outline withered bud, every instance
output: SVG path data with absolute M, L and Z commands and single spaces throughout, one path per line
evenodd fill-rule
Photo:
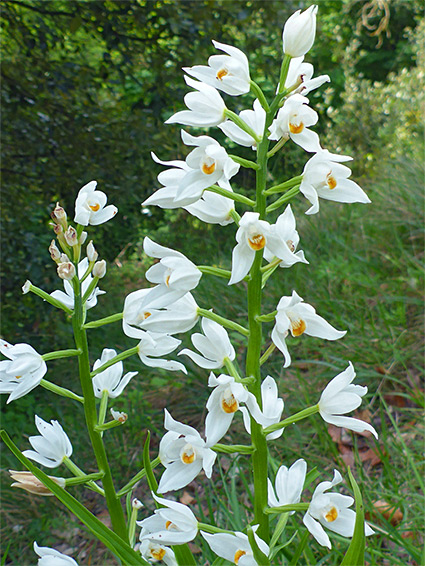
M 125 423 L 128 418 L 128 416 L 125 412 L 121 412 L 117 411 L 112 408 L 110 410 L 112 416 L 114 420 L 118 421 L 121 423 Z
M 62 263 L 59 263 L 57 268 L 57 272 L 60 278 L 64 279 L 65 280 L 70 280 L 74 277 L 76 273 L 75 266 L 70 262 L 66 262 Z
M 66 243 L 70 246 L 76 246 L 78 243 L 78 239 L 77 232 L 74 227 L 70 226 L 69 226 L 65 232 L 64 235 Z
M 81 245 L 83 245 L 85 242 L 87 238 L 87 232 L 83 231 L 80 236 L 78 242 Z
M 96 262 L 93 268 L 92 272 L 93 276 L 99 278 L 99 279 L 104 277 L 106 273 L 106 263 L 105 259 L 100 261 Z
M 52 240 L 50 246 L 49 245 L 49 250 L 52 260 L 57 261 L 60 259 L 61 255 L 61 253 L 56 244 L 55 240 Z
M 89 262 L 93 262 L 97 261 L 98 257 L 98 254 L 93 244 L 93 241 L 90 241 L 86 249 L 87 257 L 89 260 Z
M 25 490 L 31 493 L 44 496 L 53 496 L 54 494 L 39 481 L 31 472 L 25 471 L 21 471 L 9 470 L 10 476 L 15 482 L 11 484 L 11 487 L 17 487 Z M 58 485 L 63 488 L 65 487 L 66 483 L 64 478 L 47 476 L 52 480 Z
M 31 285 L 32 285 L 30 281 L 28 280 L 27 279 L 25 283 L 22 287 L 22 290 L 23 294 L 27 294 L 30 290 Z
M 64 209 L 60 206 L 58 201 L 57 205 L 56 206 L 51 215 L 52 219 L 60 225 L 66 230 L 67 226 L 67 215 Z

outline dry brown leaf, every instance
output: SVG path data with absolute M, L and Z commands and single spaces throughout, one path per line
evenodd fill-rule
M 195 502 L 195 498 L 186 491 L 185 490 L 182 496 L 181 496 L 179 500 L 182 504 L 189 505 L 193 504 Z
M 403 514 L 401 510 L 393 506 L 389 503 L 383 500 L 379 500 L 374 502 L 373 506 L 375 511 L 380 514 L 386 519 L 390 521 L 393 526 L 397 525 L 401 522 L 403 518 Z
M 359 452 L 359 455 L 362 462 L 370 461 L 369 462 L 372 467 L 377 465 L 381 463 L 382 461 L 379 453 L 370 447 L 369 449 Z

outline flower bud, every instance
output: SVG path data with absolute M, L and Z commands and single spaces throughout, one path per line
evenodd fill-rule
M 25 471 L 21 471 L 9 470 L 11 477 L 15 482 L 11 484 L 11 487 L 17 487 L 25 490 L 31 493 L 44 496 L 53 496 L 54 494 L 39 481 L 31 472 Z M 60 478 L 49 476 L 48 477 L 52 480 L 58 485 L 63 488 L 65 487 L 66 483 L 64 478 Z
M 142 502 L 136 498 L 135 497 L 132 501 L 132 508 L 137 510 L 142 508 L 143 506 Z
M 74 277 L 76 273 L 75 266 L 70 262 L 66 262 L 62 263 L 59 263 L 57 270 L 59 277 L 65 280 L 70 280 Z
M 67 225 L 67 215 L 64 209 L 60 206 L 58 201 L 55 208 L 51 214 L 52 219 L 58 224 L 61 225 L 66 231 Z
M 297 11 L 286 21 L 283 32 L 283 50 L 285 54 L 293 57 L 299 57 L 305 55 L 310 49 L 314 42 L 316 30 L 316 14 L 318 9 L 316 5 L 312 5 L 308 9 L 301 13 L 301 9 Z
M 65 263 L 70 262 L 70 260 L 66 254 L 64 253 L 62 253 L 59 259 L 59 263 Z
M 125 423 L 128 418 L 128 416 L 125 412 L 121 412 L 117 411 L 112 408 L 110 410 L 112 416 L 114 420 L 118 421 L 121 423 Z
M 74 227 L 70 226 L 69 226 L 65 232 L 64 235 L 66 243 L 70 246 L 76 246 L 78 243 L 78 239 L 77 232 Z
M 49 245 L 49 250 L 52 260 L 57 261 L 60 259 L 61 255 L 61 253 L 56 244 L 55 240 L 52 240 L 50 246 Z
M 104 277 L 106 273 L 106 263 L 105 259 L 100 261 L 96 262 L 93 268 L 92 272 L 93 276 L 99 278 L 99 279 Z
M 87 238 L 87 234 L 88 235 L 86 231 L 83 231 L 80 236 L 78 242 L 81 245 L 83 245 L 85 242 Z
M 64 231 L 62 226 L 58 224 L 54 224 L 53 227 L 53 229 L 56 235 L 58 236 L 63 235 L 63 233 Z
M 93 240 L 92 242 L 91 240 L 87 246 L 86 253 L 87 253 L 87 257 L 89 260 L 89 262 L 96 262 L 98 258 L 98 254 L 93 244 Z
M 22 287 L 22 290 L 23 294 L 27 294 L 30 290 L 31 285 L 32 285 L 30 281 L 28 280 L 27 279 L 25 283 Z

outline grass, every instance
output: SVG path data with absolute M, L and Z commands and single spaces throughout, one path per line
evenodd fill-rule
M 338 443 L 318 416 L 290 428 L 272 448 L 272 468 L 290 464 L 302 455 L 321 476 L 308 488 L 311 493 L 318 481 L 330 479 L 335 466 L 343 472 L 349 461 L 362 490 L 366 511 L 377 534 L 367 540 L 366 563 L 372 566 L 420 565 L 423 540 L 423 397 L 422 380 L 423 362 L 422 313 L 423 268 L 422 174 L 419 158 L 380 163 L 379 176 L 362 182 L 372 199 L 373 205 L 343 205 L 322 201 L 320 214 L 308 218 L 303 213 L 308 203 L 299 198 L 294 205 L 302 247 L 311 266 L 300 265 L 280 270 L 268 281 L 263 311 L 273 311 L 280 297 L 295 290 L 336 328 L 349 330 L 343 341 L 325 342 L 307 337 L 287 340 L 294 361 L 290 368 L 282 370 L 282 357 L 274 354 L 264 366 L 264 373 L 277 378 L 287 416 L 316 401 L 326 383 L 352 361 L 357 371 L 357 382 L 370 388 L 361 408 L 379 431 L 379 441 L 353 434 Z M 108 449 L 120 486 L 142 467 L 142 450 L 146 428 L 153 433 L 152 449 L 155 454 L 163 431 L 163 409 L 166 405 L 175 418 L 199 428 L 205 419 L 205 402 L 208 397 L 207 372 L 189 364 L 188 377 L 141 368 L 136 359 L 126 362 L 126 371 L 139 370 L 123 399 L 117 399 L 113 406 L 130 414 L 126 428 L 108 434 Z M 2 550 L 5 564 L 33 564 L 32 541 L 71 553 L 81 566 L 115 564 L 112 558 L 52 499 L 32 496 L 19 490 L 10 490 L 7 469 L 17 467 L 11 456 L 2 451 Z M 250 510 L 252 485 L 247 457 L 220 456 L 211 482 L 201 477 L 182 491 L 193 501 L 199 520 L 215 521 L 223 528 L 240 528 L 251 518 Z M 83 415 L 75 403 L 57 403 L 57 398 L 39 388 L 29 395 L 7 406 L 3 402 L 3 425 L 23 450 L 29 445 L 25 437 L 34 434 L 34 411 L 46 420 L 56 418 L 62 422 L 74 445 L 75 460 L 86 472 L 94 471 L 86 440 L 77 434 Z M 196 240 L 196 226 L 185 225 L 186 238 L 181 238 L 182 215 L 176 214 L 174 227 L 167 234 L 162 228 L 157 235 L 158 242 L 181 250 L 191 258 L 211 256 L 216 265 L 229 268 L 229 252 L 233 246 L 233 228 L 206 227 Z M 147 266 L 139 248 L 121 267 L 111 266 L 104 286 L 110 290 L 91 316 L 97 319 L 122 309 L 122 296 L 145 285 L 143 274 Z M 225 281 L 204 277 L 195 295 L 199 305 L 244 323 L 245 298 L 239 287 L 228 287 Z M 315 544 L 308 545 L 302 552 L 298 564 L 339 564 L 348 545 L 347 540 L 332 534 L 333 554 Z M 90 336 L 94 361 L 106 346 L 120 350 L 133 345 L 131 340 L 126 343 L 119 323 L 91 331 Z M 296 532 L 301 516 L 291 516 L 282 539 L 282 556 L 292 556 L 304 531 Z M 49 365 L 49 371 L 60 385 L 75 379 L 75 360 Z M 99 516 L 104 514 L 103 502 L 90 492 L 83 493 L 84 502 Z M 228 436 L 237 443 L 248 440 L 239 419 Z M 146 485 L 140 484 L 134 492 L 150 508 L 151 504 Z M 203 539 L 195 540 L 202 549 L 203 565 L 214 560 Z M 230 334 L 243 363 L 243 346 L 236 335 Z M 65 331 L 61 338 L 61 347 L 67 347 L 71 338 Z M 209 245 L 203 239 L 219 233 L 219 240 Z M 376 450 L 375 461 L 364 457 L 369 449 Z M 376 509 L 382 500 L 388 508 L 386 515 Z M 265 347 L 268 343 L 269 326 L 265 326 Z M 283 558 L 276 558 L 276 565 L 289 563 Z M 185 336 L 182 345 L 190 346 L 189 336 Z

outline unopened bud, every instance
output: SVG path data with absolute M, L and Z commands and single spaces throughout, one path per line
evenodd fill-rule
M 58 224 L 54 224 L 53 227 L 53 229 L 56 235 L 58 236 L 62 235 L 64 231 L 62 226 Z
M 106 263 L 105 259 L 100 261 L 96 262 L 93 268 L 92 272 L 93 276 L 99 278 L 99 279 L 104 277 L 106 273 Z
M 125 412 L 121 412 L 117 411 L 112 408 L 110 410 L 113 419 L 122 423 L 125 423 L 128 418 L 128 416 Z
M 96 262 L 98 258 L 98 254 L 93 244 L 93 240 L 92 242 L 91 240 L 87 246 L 86 253 L 87 253 L 87 257 L 89 260 L 89 262 Z
M 83 231 L 80 236 L 78 242 L 81 245 L 83 245 L 85 242 L 87 238 L 87 234 L 88 235 L 86 231 Z
M 26 471 L 21 471 L 9 470 L 11 477 L 15 482 L 11 484 L 11 487 L 17 487 L 25 490 L 31 493 L 44 496 L 53 496 L 54 494 L 47 488 L 30 472 Z M 47 476 L 52 480 L 58 485 L 63 488 L 65 488 L 66 483 L 64 478 Z
M 59 259 L 59 263 L 65 263 L 70 262 L 70 260 L 66 254 L 64 253 L 62 253 Z
M 77 232 L 74 227 L 70 226 L 69 226 L 65 232 L 64 235 L 66 243 L 70 246 L 76 246 L 78 243 L 78 239 Z
M 22 290 L 23 294 L 27 294 L 30 290 L 31 285 L 32 285 L 30 281 L 28 280 L 27 280 L 22 287 Z
M 49 245 L 49 250 L 52 260 L 57 261 L 60 259 L 61 255 L 61 253 L 56 244 L 55 240 L 52 240 L 50 246 Z
M 132 501 L 132 508 L 137 510 L 142 508 L 143 506 L 142 502 L 136 498 L 135 497 Z
M 57 202 L 56 206 L 51 215 L 52 219 L 66 230 L 67 226 L 67 215 L 64 209 Z
M 75 266 L 70 262 L 66 262 L 64 263 L 60 263 L 57 268 L 57 272 L 60 278 L 64 279 L 65 280 L 72 280 L 76 273 Z

